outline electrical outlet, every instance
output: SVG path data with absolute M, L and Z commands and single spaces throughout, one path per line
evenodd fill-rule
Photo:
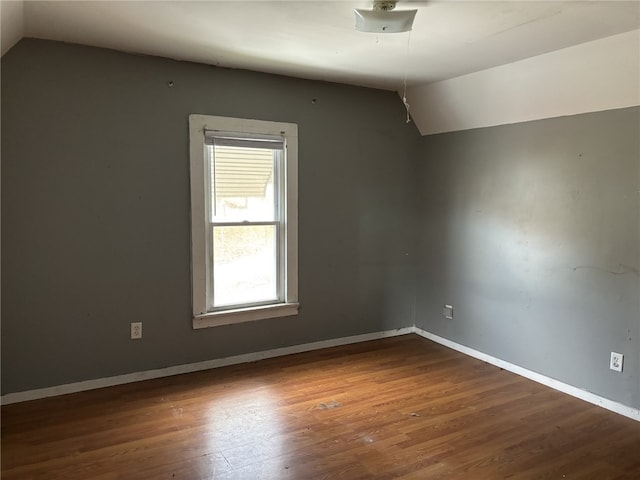
M 610 369 L 618 372 L 622 372 L 623 366 L 623 354 L 614 352 L 611 352 L 610 365 Z
M 141 339 L 142 337 L 142 322 L 132 322 L 131 325 L 131 339 Z
M 453 306 L 451 305 L 446 304 L 443 308 L 443 316 L 447 319 L 453 319 Z

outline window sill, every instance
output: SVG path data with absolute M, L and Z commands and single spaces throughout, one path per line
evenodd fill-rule
M 296 315 L 298 314 L 299 307 L 299 303 L 284 303 L 280 304 L 262 306 L 216 312 L 211 312 L 193 317 L 193 329 L 197 329 L 213 327 L 273 318 Z

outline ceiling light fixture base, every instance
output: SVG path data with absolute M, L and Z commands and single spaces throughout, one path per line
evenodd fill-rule
M 395 11 L 396 1 L 375 1 L 373 5 L 373 10 L 355 9 L 356 30 L 369 33 L 399 33 L 411 31 L 413 23 L 417 10 L 405 10 Z
M 382 1 L 374 1 L 373 8 L 374 11 L 391 11 L 395 9 L 397 1 L 384 1 L 380 0 Z

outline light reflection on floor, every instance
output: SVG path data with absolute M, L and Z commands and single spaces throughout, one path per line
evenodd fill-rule
M 258 474 L 262 478 L 278 478 L 287 466 L 283 465 L 285 449 L 283 443 L 284 436 L 278 410 L 279 398 L 270 387 L 264 386 L 249 386 L 243 391 L 234 390 L 231 394 L 213 399 L 205 414 L 206 425 L 204 434 L 207 450 L 210 454 L 212 471 L 216 476 L 234 473 L 233 478 L 240 478 L 238 469 L 247 473 L 252 471 L 251 478 Z

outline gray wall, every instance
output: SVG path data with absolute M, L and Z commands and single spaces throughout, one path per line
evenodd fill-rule
M 639 149 L 640 109 L 633 108 L 430 136 L 422 138 L 419 183 L 419 269 L 417 285 L 416 326 L 462 344 L 630 406 L 640 407 L 640 287 L 638 274 L 640 251 L 640 153 Z M 608 370 L 611 350 L 625 354 L 625 368 L 622 375 Z M 441 310 L 444 303 L 454 304 L 454 320 L 444 320 Z
M 212 67 L 26 38 L 2 58 L 2 394 L 316 341 L 413 325 L 414 245 L 412 230 L 414 199 L 412 157 L 420 137 L 413 124 L 405 125 L 403 106 L 396 93 Z M 291 122 L 299 124 L 299 280 L 301 309 L 300 316 L 193 331 L 191 327 L 189 190 L 188 175 L 188 114 L 197 113 Z M 144 338 L 140 341 L 129 340 L 129 323 L 144 321 Z
M 639 108 L 628 109 L 423 137 L 404 121 L 403 106 L 395 93 L 206 66 L 45 41 L 23 40 L 2 58 L 2 392 L 6 393 L 413 325 L 513 363 L 640 409 L 639 200 L 640 185 Z M 195 331 L 191 328 L 189 254 L 188 113 L 244 117 L 299 123 L 300 139 L 300 296 L 302 307 L 300 316 Z M 619 375 L 607 369 L 610 351 L 625 353 L 625 372 Z M 129 341 L 129 322 L 144 321 L 144 340 Z M 444 302 L 455 305 L 455 319 L 447 322 L 440 313 Z

